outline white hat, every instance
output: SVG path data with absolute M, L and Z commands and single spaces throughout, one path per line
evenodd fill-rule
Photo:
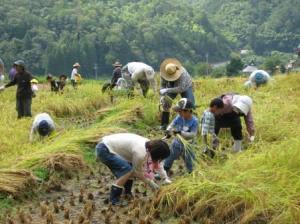
M 234 95 L 233 98 L 232 102 L 233 106 L 234 107 L 236 108 L 245 115 L 247 115 L 249 112 L 251 108 L 253 102 L 251 98 L 248 96 Z

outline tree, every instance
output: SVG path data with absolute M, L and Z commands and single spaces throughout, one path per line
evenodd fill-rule
M 232 76 L 236 75 L 240 73 L 244 66 L 244 65 L 240 57 L 238 56 L 232 56 L 230 62 L 226 67 L 226 73 L 228 76 Z

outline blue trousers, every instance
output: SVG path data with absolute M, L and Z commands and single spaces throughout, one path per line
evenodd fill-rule
M 171 147 L 171 151 L 170 155 L 164 162 L 164 167 L 166 171 L 170 170 L 172 167 L 174 161 L 180 159 L 178 158 L 182 157 L 185 163 L 186 169 L 187 167 L 188 172 L 192 172 L 193 170 L 193 161 L 195 158 L 195 157 L 194 153 L 190 150 L 186 150 L 183 144 L 179 139 L 175 138 L 172 143 Z

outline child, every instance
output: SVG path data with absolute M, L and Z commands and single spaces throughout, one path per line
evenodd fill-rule
M 175 134 L 176 137 L 174 139 L 171 146 L 171 153 L 169 157 L 165 160 L 164 165 L 165 171 L 169 172 L 173 164 L 174 160 L 178 160 L 180 156 L 184 159 L 185 165 L 189 173 L 193 171 L 193 166 L 194 154 L 191 150 L 187 149 L 183 143 L 177 135 L 179 135 L 189 143 L 194 143 L 194 140 L 197 134 L 198 128 L 198 120 L 193 114 L 193 103 L 189 100 L 183 97 L 173 109 L 174 111 L 179 112 L 177 116 L 167 128 L 167 137 L 171 137 L 172 134 Z
M 63 93 L 64 88 L 66 84 L 67 76 L 63 74 L 59 76 L 58 86 L 60 93 Z
M 50 84 L 51 90 L 52 92 L 56 92 L 56 94 L 59 90 L 59 86 L 58 83 L 53 77 L 50 73 L 46 78 L 47 80 Z
M 210 107 L 206 110 L 203 113 L 201 120 L 201 132 L 202 140 L 205 145 L 204 152 L 206 154 L 213 159 L 215 152 L 209 149 L 207 137 L 210 133 L 212 136 L 212 148 L 215 150 L 218 146 L 218 139 L 216 134 L 215 133 L 215 115 L 214 115 L 218 109 L 222 109 L 224 106 L 224 104 L 221 98 L 214 98 L 210 103 Z
M 38 85 L 38 80 L 36 79 L 32 79 L 31 82 L 32 96 L 35 97 L 36 97 L 36 93 L 38 92 L 38 87 L 37 83 Z

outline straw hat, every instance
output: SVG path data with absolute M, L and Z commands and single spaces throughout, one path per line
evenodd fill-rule
M 112 65 L 115 67 L 122 67 L 122 64 L 118 61 L 117 61 Z
M 73 67 L 80 67 L 80 64 L 78 62 L 74 64 Z
M 160 69 L 160 73 L 161 77 L 167 81 L 175 81 L 179 79 L 183 71 L 183 68 L 181 64 L 177 59 L 173 58 L 167 58 L 169 59 L 165 59 L 161 64 Z

